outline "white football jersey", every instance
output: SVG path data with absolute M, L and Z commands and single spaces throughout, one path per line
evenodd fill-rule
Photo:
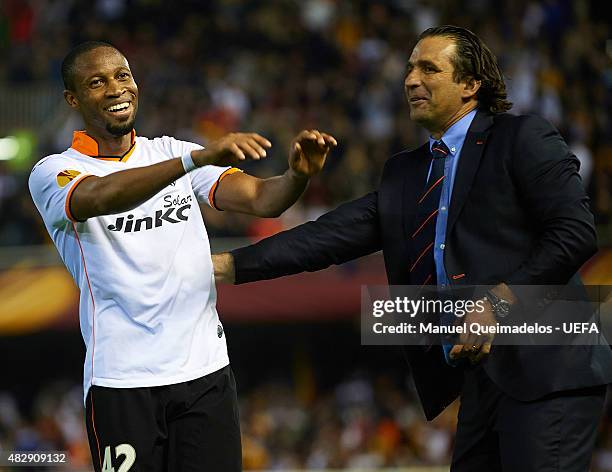
M 132 135 L 132 148 L 122 157 L 98 157 L 97 142 L 83 132 L 75 132 L 72 147 L 61 153 L 45 157 L 34 166 L 29 181 L 30 192 L 47 229 L 64 263 L 80 289 L 80 328 L 86 347 L 84 370 L 84 396 L 91 385 L 123 388 L 167 385 L 195 379 L 218 370 L 229 363 L 224 333 L 216 309 L 216 292 L 208 237 L 198 204 L 205 201 L 214 207 L 214 195 L 218 181 L 239 169 L 210 166 L 199 168 L 182 177 L 136 208 L 127 212 L 91 218 L 82 222 L 74 220 L 70 208 L 70 195 L 87 175 L 103 176 L 126 169 L 150 165 L 179 156 L 201 146 L 167 137 L 151 139 Z

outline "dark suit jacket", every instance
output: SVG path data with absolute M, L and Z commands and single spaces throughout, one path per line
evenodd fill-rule
M 456 174 L 448 221 L 445 254 L 445 267 L 450 280 L 455 284 L 491 284 L 542 285 L 581 284 L 575 273 L 597 250 L 594 222 L 578 172 L 579 163 L 559 134 L 547 121 L 535 116 L 493 115 L 478 111 L 467 134 Z M 409 285 L 410 235 L 418 197 L 424 187 L 431 158 L 426 144 L 417 149 L 400 153 L 387 160 L 378 190 L 341 206 L 316 220 L 279 234 L 251 246 L 233 251 L 237 283 L 273 278 L 298 272 L 318 270 L 383 249 L 389 285 Z M 484 365 L 487 374 L 508 395 L 525 402 L 553 392 L 612 383 L 612 353 L 607 345 L 597 346 L 496 346 Z M 432 419 L 458 396 L 462 382 L 463 369 L 448 366 L 444 360 L 441 347 L 425 350 L 416 346 L 407 350 L 409 363 L 426 416 Z

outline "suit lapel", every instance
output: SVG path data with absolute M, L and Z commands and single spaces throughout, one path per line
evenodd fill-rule
M 431 160 L 428 142 L 422 146 L 409 153 L 404 160 L 403 177 L 402 204 L 402 216 L 403 220 L 402 225 L 404 232 L 404 241 L 410 241 L 414 223 L 414 217 L 416 210 L 416 203 L 423 192 L 426 184 L 427 176 Z
M 455 177 L 449 212 L 449 216 L 446 235 L 450 234 L 468 196 L 474 178 L 479 167 L 491 125 L 494 123 L 491 115 L 479 111 L 476 115 L 469 129 L 463 146 Z

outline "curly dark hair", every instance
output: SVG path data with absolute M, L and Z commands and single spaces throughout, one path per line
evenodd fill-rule
M 508 101 L 505 82 L 496 57 L 478 36 L 469 30 L 461 27 L 449 25 L 428 28 L 419 35 L 418 41 L 426 37 L 441 36 L 454 39 L 456 47 L 456 53 L 452 61 L 454 69 L 454 80 L 458 82 L 465 80 L 473 79 L 481 81 L 481 86 L 477 94 L 479 108 L 494 113 L 502 113 L 507 111 L 512 107 L 512 103 Z

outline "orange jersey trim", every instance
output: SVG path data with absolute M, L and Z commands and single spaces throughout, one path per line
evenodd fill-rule
M 73 215 L 71 211 L 70 204 L 72 195 L 74 191 L 80 183 L 88 177 L 94 176 L 91 174 L 82 174 L 75 179 L 73 184 L 69 190 L 65 202 L 65 212 L 69 220 L 75 223 L 80 221 L 76 219 Z
M 84 131 L 73 131 L 73 138 L 71 147 L 81 153 L 90 156 L 94 156 L 98 155 L 98 143 L 92 138 Z
M 74 131 L 71 147 L 82 154 L 95 158 L 107 161 L 126 162 L 133 153 L 135 148 L 136 138 L 135 130 L 131 130 L 131 147 L 126 153 L 121 156 L 103 156 L 99 155 L 99 149 L 98 144 L 95 139 L 88 135 L 83 129 L 79 131 Z
M 237 172 L 243 172 L 242 170 L 234 167 L 231 167 L 222 173 L 217 180 L 210 189 L 208 198 L 211 206 L 212 207 L 220 211 L 224 211 L 217 207 L 215 200 L 215 196 L 218 186 L 222 179 L 223 179 L 227 176 Z

